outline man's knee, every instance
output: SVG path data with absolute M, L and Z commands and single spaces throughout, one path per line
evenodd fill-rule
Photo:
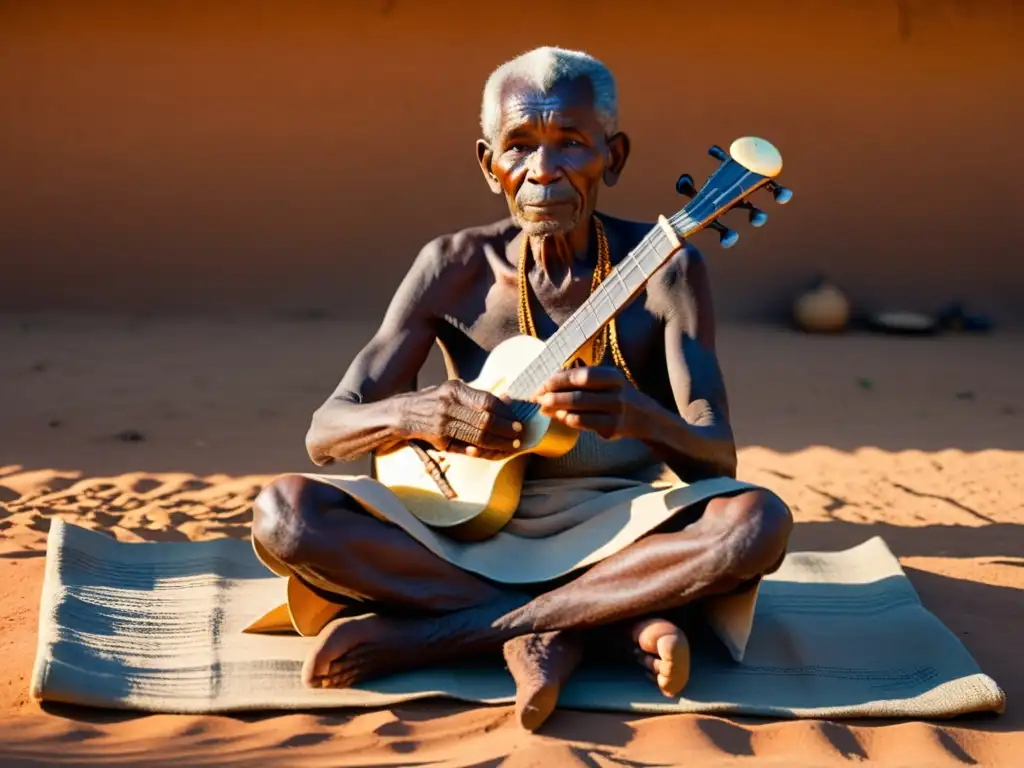
M 764 575 L 773 572 L 779 568 L 785 556 L 789 538 L 793 527 L 793 517 L 788 505 L 774 493 L 766 490 L 756 490 L 743 493 L 726 500 L 728 521 L 743 543 L 743 571 L 750 571 L 749 576 Z
M 305 516 L 308 512 L 311 485 L 314 481 L 301 475 L 291 474 L 277 477 L 263 488 L 254 501 L 253 510 L 252 536 L 266 549 L 285 564 L 292 565 L 299 561 L 303 537 L 306 529 Z

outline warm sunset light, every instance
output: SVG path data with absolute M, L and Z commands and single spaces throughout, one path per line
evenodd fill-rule
M 1018 765 L 1023 747 L 1024 601 L 1024 228 L 1017 223 L 1024 167 L 1024 4 L 1015 0 L 738 0 L 719 4 L 605 0 L 488 4 L 465 0 L 253 1 L 14 0 L 0 4 L 0 611 L 0 765 L 673 766 Z

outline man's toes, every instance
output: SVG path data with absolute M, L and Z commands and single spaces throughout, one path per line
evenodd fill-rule
M 675 671 L 668 675 L 659 675 L 657 680 L 659 687 L 665 696 L 670 697 L 674 697 L 680 694 L 686 686 L 689 680 L 689 669 L 681 670 L 677 667 Z
M 681 631 L 668 635 L 663 635 L 657 642 L 657 646 L 658 656 L 671 667 L 673 663 L 678 665 L 681 663 L 688 668 L 689 664 L 689 644 L 685 634 Z
M 360 676 L 362 667 L 357 659 L 351 659 L 352 654 L 348 654 L 328 664 L 325 671 L 319 674 L 315 674 L 308 678 L 304 677 L 307 686 L 315 688 L 335 688 L 350 687 Z
M 320 687 L 320 680 L 332 674 L 332 668 L 339 659 L 358 642 L 357 633 L 348 631 L 346 625 L 354 623 L 352 618 L 342 618 L 331 622 L 323 628 L 309 652 L 303 665 L 302 676 L 305 683 L 312 687 Z
M 662 675 L 658 675 L 656 678 L 656 682 L 663 695 L 670 698 L 676 696 L 685 684 L 679 685 L 673 682 L 669 677 Z
M 681 633 L 680 629 L 673 623 L 664 619 L 656 618 L 641 621 L 634 624 L 632 633 L 633 639 L 645 652 L 653 654 L 659 654 L 658 641 L 663 637 Z
M 641 665 L 655 676 L 659 675 L 672 676 L 673 663 L 671 659 L 663 659 L 656 655 L 647 653 L 637 648 L 635 655 Z
M 326 689 L 335 688 L 342 688 L 347 686 L 343 677 L 339 675 L 327 675 L 318 679 L 317 683 L 314 687 L 318 687 Z
M 690 671 L 690 648 L 685 634 L 681 633 L 670 638 L 666 636 L 658 643 L 661 656 L 661 663 L 658 670 L 659 678 L 659 686 L 667 696 L 674 696 L 679 694 L 689 681 Z
M 690 669 L 690 650 L 686 636 L 677 626 L 663 619 L 654 619 L 638 623 L 633 630 L 634 641 L 638 643 L 637 656 L 639 661 L 648 671 L 666 696 L 674 696 L 683 690 L 689 679 Z

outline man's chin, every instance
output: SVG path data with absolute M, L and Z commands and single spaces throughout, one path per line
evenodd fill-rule
M 575 230 L 578 222 L 549 218 L 535 218 L 518 215 L 516 219 L 520 227 L 527 235 L 535 237 L 547 237 L 568 234 Z

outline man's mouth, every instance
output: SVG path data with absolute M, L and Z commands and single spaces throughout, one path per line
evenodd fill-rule
M 563 209 L 574 206 L 575 202 L 572 198 L 564 197 L 557 198 L 553 197 L 528 200 L 521 203 L 521 207 L 525 211 L 537 212 L 541 213 L 558 209 Z
M 545 209 L 563 207 L 572 205 L 572 201 L 566 200 L 562 200 L 560 201 L 550 201 L 531 203 L 527 203 L 522 207 L 530 209 Z
M 568 189 L 536 188 L 534 189 L 521 189 L 516 197 L 520 207 L 524 209 L 531 208 L 535 209 L 558 208 L 574 205 L 576 196 Z

